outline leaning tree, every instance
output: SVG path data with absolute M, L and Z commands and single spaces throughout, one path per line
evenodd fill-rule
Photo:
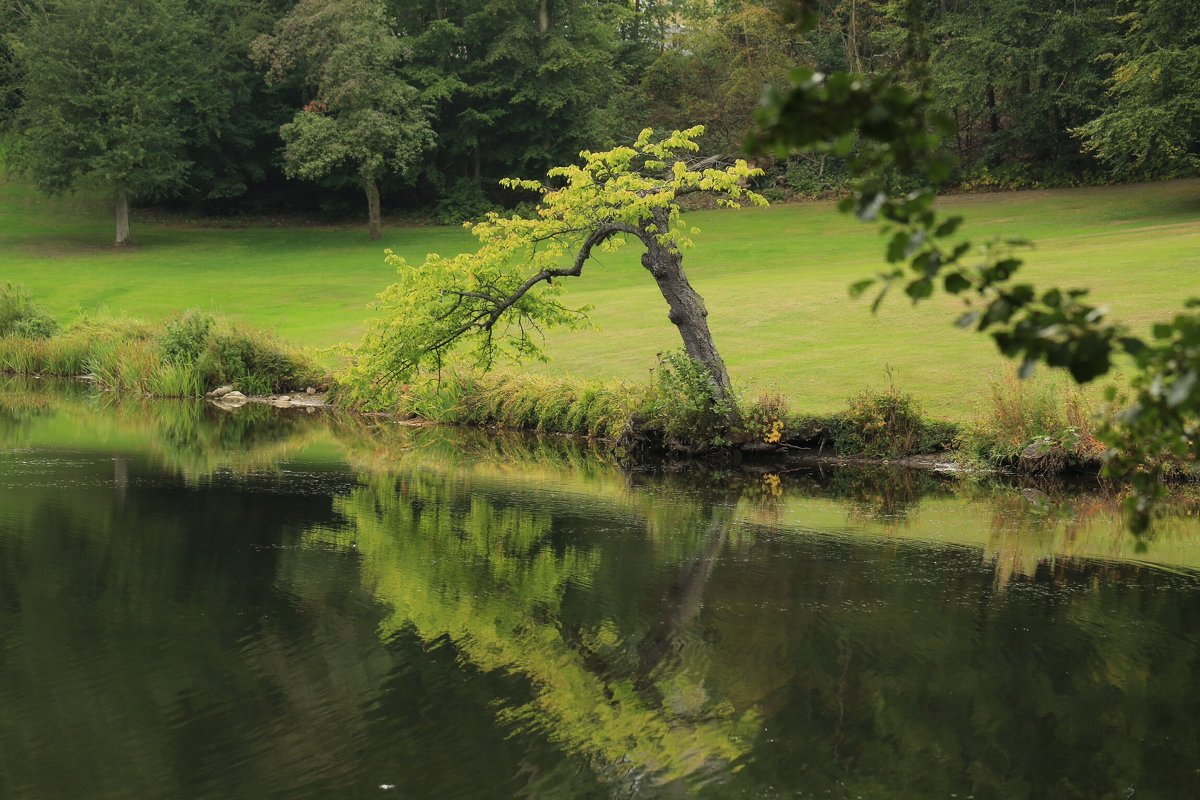
M 374 401 L 383 391 L 423 370 L 440 368 L 450 353 L 461 349 L 486 369 L 501 355 L 543 358 L 543 330 L 549 326 L 582 324 L 587 308 L 572 308 L 562 302 L 559 278 L 578 277 L 595 252 L 611 252 L 632 240 L 645 249 L 640 261 L 655 281 L 668 306 L 668 318 L 678 329 L 687 355 L 703 367 L 711 381 L 716 400 L 728 400 L 731 392 L 729 376 L 709 330 L 706 306 L 683 272 L 683 252 L 697 231 L 685 224 L 680 203 L 686 196 L 704 193 L 721 206 L 766 205 L 765 198 L 746 187 L 749 180 L 762 172 L 745 161 L 699 156 L 696 140 L 704 131 L 698 126 L 655 140 L 652 129 L 644 130 L 633 145 L 597 153 L 581 152 L 582 163 L 549 170 L 549 182 L 509 179 L 501 184 L 541 194 L 540 202 L 531 216 L 489 214 L 484 221 L 469 226 L 481 246 L 449 259 L 433 253 L 418 267 L 388 251 L 388 261 L 397 267 L 401 279 L 379 295 L 384 314 L 367 333 L 358 352 L 351 382 L 361 401 Z

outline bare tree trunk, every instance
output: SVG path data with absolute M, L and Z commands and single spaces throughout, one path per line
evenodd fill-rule
M 994 84 L 990 83 L 986 87 L 986 100 L 988 111 L 990 132 L 994 134 L 999 132 L 1000 128 L 999 114 L 997 108 L 996 93 Z
M 648 250 L 642 257 L 642 264 L 653 276 L 669 308 L 668 318 L 677 328 L 683 341 L 687 355 L 702 365 L 711 376 L 718 400 L 733 400 L 731 384 L 726 367 L 716 347 L 707 323 L 707 311 L 702 298 L 690 284 L 683 270 L 681 253 L 672 251 L 657 240 L 654 234 L 644 232 L 642 238 Z M 669 229 L 665 218 L 658 224 L 658 230 L 663 231 Z
M 369 217 L 369 240 L 376 241 L 381 238 L 380 199 L 378 187 L 373 177 L 367 176 L 363 178 L 364 188 L 367 196 Z
M 129 204 L 128 193 L 125 187 L 121 186 L 117 190 L 115 198 L 115 220 L 116 226 L 115 247 L 122 247 L 130 244 Z

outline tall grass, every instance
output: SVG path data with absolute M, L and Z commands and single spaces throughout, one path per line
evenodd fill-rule
M 394 409 L 402 415 L 444 423 L 532 430 L 618 440 L 631 431 L 637 415 L 648 406 L 649 388 L 618 382 L 602 383 L 505 372 L 480 374 L 467 371 L 453 371 L 433 380 L 403 388 Z
M 0 372 L 71 377 L 88 375 L 101 387 L 168 397 L 194 397 L 215 386 L 229 384 L 249 395 L 300 389 L 325 382 L 325 376 L 310 356 L 287 346 L 265 333 L 223 322 L 191 310 L 155 325 L 106 315 L 83 316 L 63 332 L 48 339 L 11 334 L 0 337 Z
M 1065 381 L 1020 379 L 1013 370 L 992 381 L 988 398 L 973 422 L 965 428 L 960 438 L 961 451 L 970 459 L 997 466 L 1020 466 L 1023 455 L 1028 460 L 1038 453 L 1053 454 L 1062 466 L 1096 466 L 1105 448 L 1096 438 L 1096 415 L 1078 389 Z

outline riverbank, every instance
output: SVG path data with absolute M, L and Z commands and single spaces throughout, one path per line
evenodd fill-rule
M 678 353 L 661 354 L 647 381 L 585 381 L 517 372 L 446 369 L 435 379 L 412 385 L 340 386 L 311 352 L 293 348 L 272 335 L 192 310 L 155 323 L 97 315 L 82 317 L 63 329 L 24 290 L 8 285 L 0 287 L 0 373 L 85 378 L 99 388 L 160 397 L 209 397 L 228 410 L 247 402 L 314 409 L 334 402 L 356 412 L 373 412 L 449 425 L 562 434 L 594 440 L 630 463 L 662 461 L 727 464 L 750 460 L 789 463 L 796 457 L 899 464 L 914 458 L 1030 474 L 1098 473 L 1104 449 L 1091 432 L 1093 413 L 1079 392 L 1057 393 L 1013 377 L 992 384 L 989 404 L 968 424 L 929 416 L 915 397 L 892 384 L 881 390 L 866 389 L 850 397 L 841 410 L 819 414 L 794 412 L 797 403 L 777 392 L 743 392 L 733 405 L 718 398 L 695 364 Z
M 959 308 L 948 296 L 914 306 L 897 296 L 872 316 L 868 301 L 847 298 L 848 285 L 881 269 L 884 242 L 871 227 L 837 211 L 834 203 L 813 202 L 758 209 L 688 213 L 687 221 L 702 230 L 686 257 L 687 276 L 705 299 L 713 334 L 737 384 L 784 395 L 800 411 L 821 414 L 839 410 L 851 392 L 888 386 L 888 365 L 898 385 L 916 395 L 930 415 L 961 423 L 970 421 L 1001 367 L 990 340 L 953 327 Z M 269 329 L 283 339 L 315 347 L 322 367 L 336 367 L 336 344 L 359 340 L 375 294 L 396 278 L 382 256 L 385 247 L 417 264 L 431 251 L 450 257 L 477 244 L 460 227 L 388 225 L 381 242 L 370 243 L 360 229 L 311 226 L 226 228 L 178 222 L 134 224 L 135 248 L 113 250 L 110 213 L 81 200 L 41 198 L 23 184 L 0 177 L 0 279 L 22 283 L 65 325 L 81 312 L 156 321 L 193 306 L 247 327 Z M 1094 298 L 1136 329 L 1177 309 L 1200 264 L 1195 241 L 1200 180 L 1144 185 L 947 197 L 938 202 L 945 212 L 964 215 L 963 233 L 978 241 L 1016 236 L 1036 241 L 1026 267 L 1039 284 L 1092 287 Z M 524 368 L 548 377 L 643 382 L 658 353 L 678 346 L 661 297 L 631 249 L 603 256 L 603 263 L 566 287 L 565 303 L 594 306 L 588 329 L 547 331 L 547 351 L 554 361 Z

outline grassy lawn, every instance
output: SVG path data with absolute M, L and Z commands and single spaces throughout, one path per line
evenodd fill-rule
M 735 379 L 745 385 L 785 392 L 797 410 L 829 411 L 865 385 L 886 385 L 889 366 L 899 387 L 913 392 L 933 414 L 955 418 L 967 416 L 1003 364 L 987 339 L 954 328 L 955 301 L 943 297 L 915 308 L 898 295 L 873 318 L 865 301 L 849 299 L 846 286 L 880 268 L 883 242 L 873 228 L 838 214 L 832 203 L 805 203 L 742 211 L 694 213 L 688 220 L 703 229 L 684 264 L 708 306 L 714 333 Z M 386 227 L 383 243 L 368 243 L 364 228 L 206 227 L 141 223 L 134 212 L 135 250 L 111 249 L 112 225 L 104 204 L 82 197 L 47 201 L 17 182 L 0 178 L 0 279 L 25 284 L 60 320 L 97 307 L 153 320 L 175 310 L 198 307 L 275 330 L 298 343 L 322 347 L 357 338 L 374 294 L 392 280 L 381 251 L 387 246 L 418 263 L 426 252 L 455 253 L 471 244 L 461 228 Z M 1200 292 L 1200 180 L 1118 187 L 950 197 L 942 205 L 966 216 L 965 234 L 980 240 L 992 235 L 1021 236 L 1036 241 L 1023 278 L 1041 284 L 1091 287 L 1116 317 L 1139 326 L 1178 307 L 1186 296 Z M 589 264 L 583 277 L 570 285 L 571 299 L 596 306 L 591 329 L 551 334 L 553 361 L 533 369 L 602 378 L 644 376 L 660 351 L 680 346 L 663 303 L 631 248 Z

